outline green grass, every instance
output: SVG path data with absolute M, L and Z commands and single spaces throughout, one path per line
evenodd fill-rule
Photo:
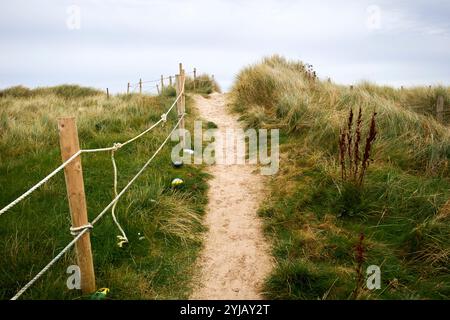
M 202 224 L 201 219 L 206 203 L 207 176 L 200 167 L 186 166 L 176 169 L 171 166 L 170 153 L 173 143 L 169 142 L 119 202 L 116 213 L 130 240 L 129 245 L 122 249 L 117 246 L 116 235 L 120 235 L 109 214 L 105 215 L 94 228 L 91 235 L 97 286 L 111 288 L 110 299 L 179 299 L 189 297 L 194 262 L 201 245 Z M 172 104 L 174 95 L 168 92 L 160 96 L 118 95 L 106 100 L 106 95 L 93 89 L 74 86 L 60 86 L 30 90 L 22 87 L 9 88 L 0 93 L 0 208 L 6 205 L 55 168 L 61 163 L 56 118 L 65 115 L 76 116 L 81 148 L 105 147 L 131 138 L 159 119 L 161 114 Z M 9 299 L 59 252 L 72 238 L 69 231 L 70 219 L 63 173 L 60 173 L 25 200 L 0 217 L 0 299 Z M 90 221 L 110 202 L 113 196 L 113 180 L 110 153 L 97 153 L 82 155 L 84 180 Z M 119 191 L 133 177 L 169 133 L 177 118 L 174 110 L 165 126 L 160 126 L 134 143 L 128 145 L 116 152 L 116 159 L 119 170 Z M 66 267 L 77 263 L 72 249 L 23 295 L 23 299 L 84 299 L 79 291 L 69 291 L 66 286 Z M 196 115 L 187 97 L 187 128 L 192 125 Z M 182 189 L 173 190 L 170 185 L 172 178 L 181 177 L 186 183 Z
M 350 88 L 322 81 L 310 82 L 305 75 L 303 63 L 286 60 L 278 55 L 246 68 L 239 73 L 231 93 L 233 110 L 239 114 L 248 127 L 280 128 L 280 172 L 269 180 L 270 195 L 259 211 L 265 222 L 265 231 L 273 243 L 273 254 L 277 262 L 276 267 L 265 283 L 265 297 L 279 299 L 351 299 L 356 286 L 356 268 L 355 249 L 360 233 L 365 235 L 364 246 L 366 254 L 363 270 L 372 263 L 381 267 L 381 289 L 372 291 L 364 289 L 359 292 L 357 299 L 450 299 L 450 183 L 448 165 L 450 154 L 450 134 L 447 127 L 437 122 L 431 113 L 419 112 L 411 106 L 421 103 L 424 109 L 431 109 L 436 94 L 448 94 L 448 88 L 421 88 L 398 90 L 366 83 Z M 339 130 L 345 123 L 350 107 L 355 111 L 360 107 L 363 111 L 363 128 L 367 128 L 372 112 L 376 109 L 378 134 L 371 161 L 362 189 L 341 181 L 338 148 Z
M 58 85 L 60 86 L 48 87 L 41 87 L 33 89 L 28 88 L 23 86 L 17 86 L 4 89 L 0 91 L 0 97 L 3 98 L 7 97 L 20 98 L 29 98 L 33 97 L 42 96 L 54 95 L 60 98 L 64 98 L 68 99 L 75 98 L 79 98 L 91 96 L 96 96 L 104 94 L 103 92 L 93 88 L 86 87 L 82 87 L 78 85 Z
M 362 88 L 371 95 L 380 97 L 389 101 L 397 105 L 411 110 L 421 114 L 431 116 L 436 118 L 436 108 L 438 97 L 441 96 L 444 98 L 444 103 L 447 107 L 443 114 L 443 123 L 448 125 L 450 122 L 450 110 L 448 106 L 450 105 L 450 87 L 446 87 L 441 85 L 426 87 L 414 87 L 397 89 L 386 86 L 377 86 L 366 82 L 364 82 L 356 86 Z
M 195 90 L 194 87 L 194 81 L 193 77 L 189 77 L 189 76 L 186 77 L 185 86 L 186 90 L 190 91 L 191 92 L 201 94 L 205 96 L 214 92 L 221 92 L 221 89 L 218 83 L 210 76 L 206 74 L 203 74 L 196 77 L 195 86 Z

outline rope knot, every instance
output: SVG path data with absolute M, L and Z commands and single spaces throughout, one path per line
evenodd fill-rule
M 122 143 L 114 143 L 113 146 L 113 150 L 116 151 L 122 147 L 123 146 Z
M 88 223 L 88 224 L 77 227 L 70 227 L 70 229 L 71 235 L 76 236 L 81 232 L 86 229 L 93 229 L 93 225 L 90 223 Z

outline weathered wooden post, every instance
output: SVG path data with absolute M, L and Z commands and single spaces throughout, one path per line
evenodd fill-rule
M 158 83 L 156 86 L 158 95 L 160 95 L 160 91 Z
M 81 161 L 81 157 L 78 156 L 64 168 L 66 186 L 72 223 L 73 228 L 85 226 L 89 223 L 88 220 Z M 77 261 L 81 274 L 81 289 L 84 295 L 94 292 L 96 288 L 91 245 L 89 232 L 86 232 L 76 243 L 76 251 Z M 75 119 L 74 117 L 58 118 L 58 123 L 60 142 L 60 149 L 63 162 L 68 160 L 74 154 L 80 150 L 78 136 Z
M 179 66 L 180 68 L 179 70 L 180 74 L 176 76 L 176 97 L 180 96 L 177 102 L 177 112 L 179 119 L 183 116 L 185 111 L 185 107 L 184 102 L 185 104 L 184 95 L 184 79 L 185 75 L 184 74 L 184 70 L 182 69 L 182 65 L 180 62 Z M 180 131 L 180 140 L 183 150 L 185 147 L 185 134 L 184 130 L 185 128 L 184 123 L 184 119 L 183 117 L 180 121 L 179 127 Z
M 162 74 L 161 76 L 161 81 L 160 79 L 161 85 L 161 93 L 164 89 L 164 78 Z
M 182 102 L 181 107 L 182 114 L 184 114 L 185 110 L 185 79 L 186 81 L 185 71 L 186 70 L 182 69 L 181 76 L 181 88 L 182 92 L 181 99 Z M 183 127 L 184 130 L 184 120 L 182 121 Z
M 194 81 L 194 92 L 196 88 L 196 69 L 195 67 L 193 71 Z
M 180 124 L 180 128 L 182 131 L 182 141 L 181 139 L 183 149 L 187 148 L 186 147 L 185 140 L 185 121 L 184 117 L 185 111 L 185 82 L 186 78 L 185 75 L 185 71 L 183 68 L 182 72 L 181 87 L 182 93 L 181 98 L 182 102 L 181 107 L 181 114 L 183 117 L 181 120 Z
M 127 87 L 127 96 L 129 94 L 130 90 L 130 82 L 128 82 Z
M 169 76 L 169 84 L 171 88 L 173 84 L 172 81 L 172 76 Z
M 179 71 L 178 75 L 181 76 L 182 74 L 183 66 L 181 62 L 179 64 Z
M 437 100 L 436 109 L 436 116 L 438 121 L 443 122 L 444 122 L 444 97 L 442 96 L 438 96 Z
M 139 82 L 139 93 L 142 94 L 142 79 L 140 79 Z
M 106 88 L 107 99 L 109 99 L 109 90 L 110 89 Z

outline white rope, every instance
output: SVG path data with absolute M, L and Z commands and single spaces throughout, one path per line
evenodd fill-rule
M 118 221 L 116 216 L 115 214 L 115 210 L 117 203 L 116 201 L 112 207 L 111 211 L 113 220 L 116 225 L 121 233 L 121 236 L 118 236 L 119 241 L 120 239 L 119 246 L 121 247 L 124 243 L 128 243 L 129 242 L 127 237 L 126 234 Z M 114 196 L 117 197 L 118 193 L 117 192 L 117 183 L 118 185 L 117 178 L 118 174 L 117 173 L 117 167 L 114 156 L 115 150 L 111 151 L 111 157 L 113 169 L 114 181 L 113 188 L 114 192 Z
M 161 78 L 154 80 L 150 80 L 142 81 L 142 83 L 149 83 L 160 82 L 161 80 Z M 175 78 L 176 75 L 172 76 L 167 76 L 162 78 L 162 80 L 168 80 L 172 77 L 173 78 Z M 136 83 L 139 84 L 139 83 L 140 82 Z
M 154 124 L 150 127 L 136 136 L 122 143 L 115 144 L 119 147 L 116 148 L 119 149 L 128 144 L 138 139 L 153 129 L 158 125 L 160 124 L 162 120 L 160 119 Z
M 51 267 L 71 248 L 71 247 L 90 229 L 86 228 L 83 230 L 76 236 L 74 238 L 66 247 L 47 264 L 40 272 L 21 289 L 17 292 L 15 296 L 10 299 L 12 300 L 16 300 L 47 271 Z
M 76 158 L 83 153 L 105 152 L 110 151 L 114 151 L 121 148 L 126 145 L 138 139 L 153 129 L 162 122 L 166 121 L 168 115 L 185 91 L 183 89 L 171 106 L 166 112 L 162 114 L 161 119 L 159 120 L 153 125 L 147 129 L 136 136 L 122 143 L 116 143 L 111 147 L 102 148 L 94 149 L 83 149 L 78 151 L 74 154 L 62 164 L 40 181 L 20 196 L 0 210 L 0 216 L 7 211 L 23 200 L 32 193 L 49 180 L 55 175 L 62 170 L 71 162 Z
M 84 225 L 76 227 L 70 227 L 70 231 L 71 235 L 75 236 L 79 234 L 79 233 L 85 229 L 91 229 L 93 228 L 92 224 L 89 223 Z
M 42 185 L 45 183 L 57 173 L 60 171 L 78 156 L 82 153 L 82 150 L 79 150 L 67 160 L 52 172 L 39 182 L 23 194 L 6 206 L 2 209 L 0 211 L 0 215 L 7 211 L 18 203 L 24 199 L 30 194 L 40 187 Z
M 179 119 L 177 123 L 174 127 L 171 132 L 160 146 L 155 152 L 152 156 L 144 165 L 140 170 L 129 182 L 121 191 L 103 210 L 92 222 L 91 224 L 94 225 L 120 198 L 132 184 L 142 173 L 148 166 L 150 163 L 156 156 L 167 142 L 172 134 L 176 129 L 181 121 L 184 117 L 184 113 Z
M 124 143 L 120 144 L 114 144 L 119 148 L 120 148 L 129 143 L 137 139 L 144 134 L 152 129 L 161 122 L 167 122 L 167 116 L 178 101 L 182 95 L 184 91 L 182 91 L 178 96 L 172 105 L 167 112 L 162 115 L 160 120 L 150 128 L 143 132 L 139 135 L 131 139 Z M 118 245 L 121 247 L 129 242 L 129 241 L 125 232 L 121 226 L 115 214 L 115 210 L 117 203 L 116 201 L 112 207 L 111 211 L 113 220 L 119 230 L 121 234 L 116 237 L 119 239 Z M 114 182 L 113 185 L 114 194 L 117 198 L 117 187 L 118 181 L 117 183 L 118 178 L 117 167 L 114 155 L 117 149 L 115 150 L 111 150 L 111 157 L 113 169 Z
M 19 291 L 11 300 L 16 300 L 47 271 L 51 267 L 82 237 L 89 230 L 94 226 L 115 203 L 117 203 L 120 198 L 143 172 L 148 166 L 151 162 L 161 150 L 170 138 L 172 134 L 176 129 L 186 114 L 180 116 L 178 121 L 170 133 L 148 161 L 144 165 L 138 172 L 119 193 L 115 197 L 97 216 L 89 225 L 83 226 L 83 230 L 79 234 L 75 236 L 73 240 L 57 255 L 31 280 L 21 289 Z

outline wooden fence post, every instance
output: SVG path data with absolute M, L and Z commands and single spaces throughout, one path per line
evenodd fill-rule
M 158 83 L 156 86 L 158 95 L 160 95 L 160 91 Z
M 186 78 L 185 75 L 185 71 L 183 68 L 182 73 L 181 88 L 183 92 L 182 96 L 181 97 L 182 104 L 181 105 L 181 115 L 184 115 L 185 113 L 185 82 Z M 182 141 L 181 139 L 183 149 L 187 148 L 186 147 L 185 140 L 185 123 L 184 116 L 181 120 L 180 124 L 180 128 L 182 131 Z
M 81 157 L 79 156 L 70 163 L 64 169 L 67 192 L 72 223 L 72 227 L 80 227 L 88 224 L 87 208 L 86 203 L 81 161 Z M 81 289 L 84 295 L 94 292 L 96 288 L 91 245 L 89 232 L 86 232 L 76 243 L 76 249 L 77 261 L 81 274 Z M 79 151 L 79 142 L 75 119 L 74 117 L 58 118 L 58 123 L 61 153 L 63 162 Z
M 172 81 L 172 76 L 169 76 L 169 85 L 171 88 L 173 84 Z
M 180 75 L 176 75 L 176 94 L 177 98 L 180 95 L 184 88 L 183 89 L 184 79 L 184 70 L 181 69 Z M 184 113 L 184 93 L 183 93 L 177 102 L 177 112 L 179 119 Z M 180 129 L 181 129 L 180 141 L 183 149 L 185 148 L 185 135 L 184 128 L 185 130 L 184 123 L 184 118 L 180 121 L 179 128 Z
M 130 82 L 128 82 L 127 87 L 127 96 L 129 94 L 130 90 Z
M 175 75 L 175 85 L 176 93 L 176 97 L 178 97 L 180 93 L 180 75 L 176 74 L 178 75 Z M 181 99 L 180 98 L 177 102 L 177 114 L 179 114 L 180 107 L 181 103 Z
M 106 88 L 107 99 L 109 99 L 109 90 L 110 89 Z
M 142 93 L 142 79 L 140 79 L 139 82 L 139 91 L 141 95 Z
M 164 89 L 164 78 L 162 74 L 161 77 L 161 93 Z
M 436 109 L 436 116 L 438 121 L 443 122 L 444 120 L 444 97 L 442 96 L 438 96 L 437 100 Z
M 195 67 L 193 71 L 194 81 L 194 86 L 193 84 L 194 88 L 194 92 L 196 88 L 196 69 Z
M 182 76 L 181 83 L 181 88 L 183 91 L 183 93 L 181 97 L 181 101 L 182 101 L 181 105 L 182 113 L 186 112 L 185 111 L 185 91 L 184 93 L 185 86 L 185 82 L 186 78 L 185 75 L 185 71 L 186 70 L 182 69 L 181 78 Z

